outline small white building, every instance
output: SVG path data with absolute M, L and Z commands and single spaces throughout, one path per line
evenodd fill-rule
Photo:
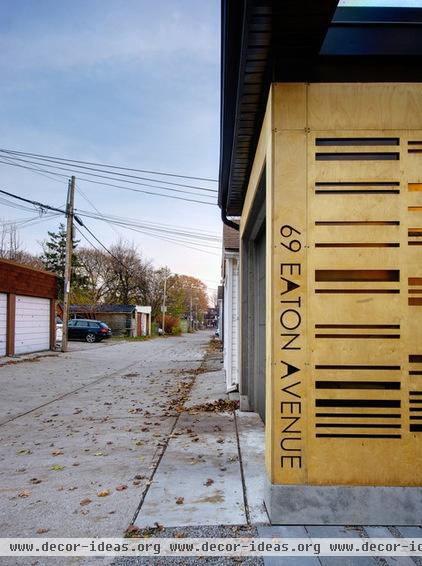
M 239 232 L 224 225 L 223 236 L 223 261 L 222 268 L 223 290 L 223 327 L 221 337 L 223 341 L 224 363 L 224 367 L 226 374 L 227 391 L 233 391 L 238 389 L 239 379 L 240 343 L 240 303 L 239 280 Z

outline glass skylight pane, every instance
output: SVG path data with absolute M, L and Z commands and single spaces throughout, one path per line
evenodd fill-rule
M 406 8 L 422 8 L 422 0 L 340 0 L 337 7 L 383 7 Z

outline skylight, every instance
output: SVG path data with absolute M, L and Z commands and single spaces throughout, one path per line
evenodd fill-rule
M 337 7 L 379 7 L 402 8 L 422 8 L 422 0 L 340 0 Z

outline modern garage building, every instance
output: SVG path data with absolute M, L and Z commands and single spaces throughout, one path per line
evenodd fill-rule
M 258 412 L 265 423 L 267 484 L 265 500 L 273 524 L 419 524 L 422 512 L 422 83 L 422 8 L 355 6 L 364 2 L 325 0 L 311 2 L 256 0 L 222 1 L 222 104 L 219 202 L 224 222 L 235 229 L 240 218 L 241 296 L 241 350 L 240 387 L 241 409 Z
M 55 345 L 55 307 L 57 296 L 57 278 L 55 274 L 33 268 L 11 261 L 0 259 L 0 356 L 10 356 L 54 349 Z

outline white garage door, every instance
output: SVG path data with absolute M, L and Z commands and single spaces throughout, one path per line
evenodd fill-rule
M 7 322 L 7 295 L 0 292 L 0 356 L 6 356 L 6 340 L 7 332 L 6 334 Z
M 20 296 L 16 296 L 16 311 L 15 334 L 15 354 L 28 353 L 50 349 L 50 300 L 33 297 Z

